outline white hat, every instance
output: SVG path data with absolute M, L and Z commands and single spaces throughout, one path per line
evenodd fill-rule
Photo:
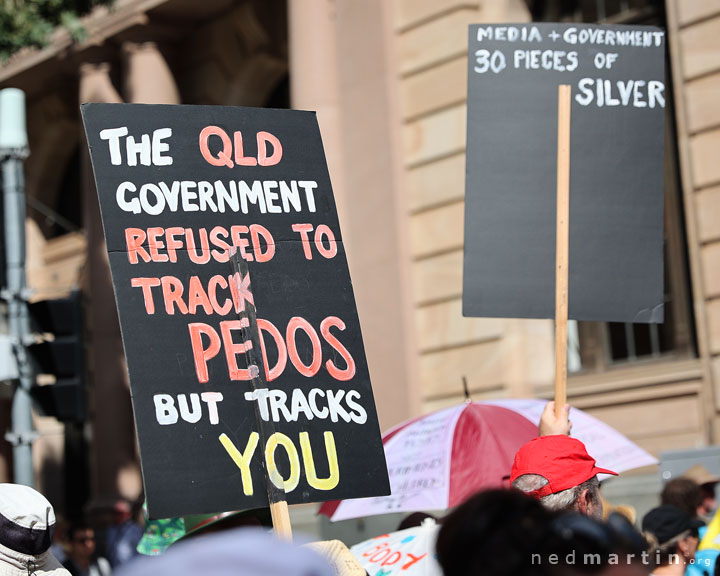
M 0 576 L 62 576 L 70 574 L 49 551 L 55 526 L 55 517 L 53 507 L 43 495 L 29 487 L 16 484 L 0 483 Z

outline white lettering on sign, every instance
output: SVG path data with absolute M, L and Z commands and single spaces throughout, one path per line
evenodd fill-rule
M 576 103 L 582 106 L 594 106 L 600 108 L 626 107 L 638 109 L 665 108 L 665 85 L 662 79 L 656 80 L 658 72 L 649 73 L 650 77 L 641 79 L 644 71 L 630 72 L 619 80 L 592 77 L 593 73 L 585 70 L 616 70 L 635 54 L 649 48 L 655 51 L 664 46 L 665 35 L 663 31 L 646 27 L 635 29 L 609 26 L 547 24 L 543 25 L 482 25 L 473 30 L 477 44 L 470 46 L 470 72 L 480 75 L 512 76 L 517 81 L 516 72 L 525 71 L 557 73 L 557 84 L 578 84 L 573 91 Z M 594 47 L 610 46 L 615 47 L 607 51 Z M 563 79 L 561 75 L 574 73 L 571 78 Z
M 300 389 L 294 389 L 290 397 L 282 390 L 272 390 L 263 388 L 244 393 L 246 401 L 257 401 L 260 417 L 265 421 L 284 422 L 295 422 L 302 416 L 308 420 L 315 418 L 322 419 L 329 419 L 333 422 L 343 421 L 347 423 L 365 424 L 367 420 L 367 412 L 359 402 L 361 396 L 357 390 L 323 390 L 314 388 L 306 392 Z
M 598 107 L 608 106 L 606 107 L 619 106 L 641 108 L 665 107 L 664 83 L 659 81 L 630 80 L 626 81 L 619 80 L 614 82 L 604 79 L 584 78 L 578 81 L 578 91 L 575 95 L 575 101 L 582 106 L 587 106 L 594 103 Z
M 142 165 L 148 166 L 152 165 L 159 166 L 173 165 L 173 158 L 163 154 L 169 151 L 169 144 L 163 141 L 172 135 L 172 128 L 162 128 L 154 130 L 151 138 L 149 134 L 141 134 L 139 142 L 135 137 L 130 135 L 127 127 L 103 129 L 99 134 L 101 139 L 107 141 L 112 165 L 120 165 L 123 161 L 123 156 L 121 148 L 121 140 L 125 137 L 125 161 L 128 166 L 137 166 L 139 160 Z
M 579 29 L 575 27 L 569 27 L 564 31 L 563 36 L 564 41 L 571 45 L 584 44 L 618 46 L 647 47 L 658 47 L 662 46 L 664 37 L 664 32 L 650 30 L 646 31 L 638 30 L 620 30 L 606 29 L 599 27 L 591 27 Z
M 177 407 L 174 396 L 167 394 L 155 394 L 153 397 L 156 419 L 160 425 L 169 425 L 176 424 L 180 418 L 186 422 L 194 424 L 202 418 L 203 411 L 200 401 L 206 404 L 210 424 L 216 425 L 220 422 L 217 404 L 223 400 L 223 395 L 218 392 L 204 392 L 200 394 L 194 393 L 188 394 L 177 394 Z
M 479 26 L 477 32 L 477 41 L 481 42 L 488 40 L 515 42 L 542 42 L 542 36 L 538 28 L 534 26 L 486 26 L 488 27 Z
M 240 212 L 247 215 L 253 205 L 261 213 L 283 213 L 300 212 L 306 209 L 311 213 L 316 211 L 314 192 L 318 185 L 316 181 L 293 180 L 287 181 L 256 181 L 233 180 L 226 182 L 218 180 L 214 182 L 202 181 L 180 181 L 149 183 L 142 184 L 139 189 L 134 183 L 127 181 L 120 183 L 116 190 L 116 203 L 121 210 L 137 214 L 143 212 L 150 215 L 159 215 L 165 212 Z
M 578 66 L 578 53 L 574 51 L 567 52 L 560 50 L 515 50 L 513 54 L 513 64 L 515 69 L 557 71 L 574 71 Z

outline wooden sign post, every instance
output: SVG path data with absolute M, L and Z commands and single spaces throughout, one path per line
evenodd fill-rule
M 237 314 L 247 357 L 248 369 L 252 390 L 255 394 L 267 388 L 267 382 L 262 370 L 263 364 L 262 359 L 258 357 L 256 351 L 264 349 L 259 331 L 249 268 L 248 264 L 234 246 L 227 252 L 238 292 L 244 291 L 247 297 L 242 308 L 238 310 Z M 271 474 L 266 465 L 265 470 L 265 482 L 273 527 L 277 536 L 285 540 L 292 541 L 292 529 L 285 492 L 287 486 L 284 478 L 276 474 L 277 478 L 271 478 Z M 255 404 L 255 417 L 261 444 L 267 446 L 268 440 L 277 432 L 272 421 L 267 421 L 262 418 L 258 404 Z M 242 486 L 237 487 L 242 491 Z
M 570 173 L 570 130 L 571 108 L 571 86 L 561 84 L 558 88 L 558 134 L 557 157 L 557 221 L 556 244 L 556 309 L 555 314 L 556 364 L 555 395 L 555 413 L 559 416 L 566 401 L 567 363 L 568 286 L 569 244 L 569 195 Z

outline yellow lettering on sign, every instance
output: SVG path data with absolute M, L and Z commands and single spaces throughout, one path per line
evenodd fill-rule
M 339 471 L 336 448 L 332 431 L 325 431 L 324 434 L 326 453 L 328 461 L 330 474 L 328 478 L 320 479 L 317 476 L 312 450 L 307 432 L 301 432 L 299 435 L 305 470 L 308 482 L 313 488 L 320 490 L 331 490 L 337 486 L 339 482 Z
M 265 454 L 268 476 L 272 482 L 277 488 L 282 489 L 287 493 L 291 492 L 297 487 L 300 477 L 300 462 L 298 453 L 291 439 L 282 433 L 276 432 L 269 437 L 265 449 Z M 282 475 L 277 468 L 275 460 L 275 451 L 279 445 L 285 449 L 290 462 L 290 474 L 287 480 L 283 479 Z
M 249 437 L 244 453 L 240 453 L 229 437 L 224 433 L 219 436 L 220 441 L 241 472 L 241 478 L 243 487 L 243 491 L 246 496 L 253 496 L 253 488 L 252 477 L 250 471 L 250 462 L 258 444 L 259 434 L 256 432 L 252 432 Z

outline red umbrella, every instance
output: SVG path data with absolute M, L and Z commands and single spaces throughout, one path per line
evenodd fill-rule
M 336 520 L 402 511 L 442 510 L 456 506 L 479 489 L 506 486 L 514 457 L 519 447 L 536 436 L 538 423 L 547 401 L 539 399 L 507 399 L 482 402 L 469 402 L 410 420 L 388 431 L 383 438 L 392 495 L 383 497 L 327 502 L 318 511 Z M 614 429 L 583 411 L 574 408 L 572 412 L 573 436 L 582 441 L 598 464 L 619 472 L 658 463 L 655 458 Z
M 318 511 L 334 520 L 401 511 L 444 509 L 455 506 L 480 489 L 506 485 L 515 453 L 526 442 L 537 436 L 537 425 L 518 413 L 503 407 L 470 402 L 423 416 L 404 423 L 388 431 L 383 437 L 392 491 L 392 495 L 387 497 L 325 502 Z

